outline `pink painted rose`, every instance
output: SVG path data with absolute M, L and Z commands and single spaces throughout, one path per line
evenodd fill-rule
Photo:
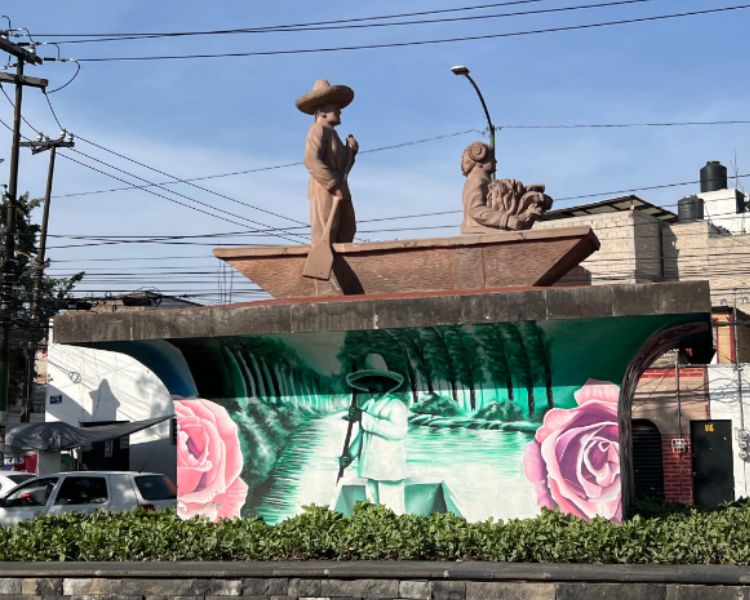
M 613 383 L 590 380 L 574 394 L 578 407 L 569 409 L 552 409 L 547 412 L 543 422 L 525 451 L 524 467 L 527 478 L 535 485 L 538 507 L 558 508 L 563 512 L 587 519 L 600 516 L 617 522 L 621 520 L 621 492 L 620 477 L 618 408 L 619 388 Z
M 236 424 L 231 419 L 225 408 L 213 402 L 202 399 L 174 401 L 178 430 L 177 448 L 178 514 L 183 518 L 202 516 L 214 521 L 224 518 L 238 517 L 247 495 L 248 488 L 244 481 L 239 477 L 243 467 L 243 461 Z

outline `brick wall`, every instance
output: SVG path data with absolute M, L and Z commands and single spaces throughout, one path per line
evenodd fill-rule
M 702 366 L 679 367 L 679 391 L 681 420 L 678 420 L 678 384 L 674 367 L 656 368 L 646 370 L 639 380 L 633 400 L 631 418 L 649 420 L 657 426 L 663 438 L 669 435 L 675 436 L 681 434 L 687 437 L 690 431 L 690 421 L 709 419 L 709 392 L 706 368 Z
M 735 287 L 743 292 L 747 287 L 746 263 L 748 243 L 750 234 L 729 235 L 718 230 L 708 220 L 688 223 L 673 223 L 665 232 L 664 241 L 665 271 L 666 279 L 683 281 L 698 280 L 710 280 L 712 305 L 719 305 L 723 301 L 731 304 L 733 297 L 732 291 Z M 745 296 L 740 295 L 738 301 Z
M 665 500 L 669 502 L 677 502 L 689 505 L 693 505 L 693 483 L 691 449 L 691 444 L 689 436 L 682 438 L 687 444 L 683 452 L 676 452 L 673 448 L 673 440 L 678 439 L 678 435 L 662 435 L 662 459 L 663 467 Z
M 690 421 L 710 418 L 707 371 L 704 366 L 680 367 L 679 387 L 681 402 L 681 424 L 678 420 L 677 401 L 677 380 L 674 367 L 654 368 L 644 372 L 639 382 L 633 403 L 632 419 L 647 419 L 654 423 L 660 431 L 662 440 L 662 459 L 665 500 L 691 505 L 694 501 L 690 432 Z M 673 448 L 673 440 L 682 439 L 686 445 L 680 453 Z

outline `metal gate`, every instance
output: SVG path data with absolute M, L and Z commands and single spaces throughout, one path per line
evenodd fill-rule
M 722 503 L 734 500 L 733 456 L 732 447 L 732 428 L 730 420 L 708 420 L 704 421 L 691 421 L 692 458 L 694 486 L 694 502 L 697 506 L 706 507 L 715 507 Z
M 654 423 L 645 419 L 637 419 L 632 421 L 634 488 L 636 498 L 647 498 L 664 499 L 664 484 L 662 454 L 662 441 L 660 432 Z

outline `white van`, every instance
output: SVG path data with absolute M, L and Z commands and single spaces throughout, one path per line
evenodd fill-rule
M 176 488 L 166 475 L 155 473 L 100 471 L 79 471 L 75 472 L 64 472 L 33 478 L 19 485 L 0 501 L 0 525 L 13 525 L 41 514 L 60 514 L 66 512 L 92 512 L 98 509 L 113 511 L 126 511 L 141 506 L 147 509 L 176 508 Z
M 0 473 L 0 497 L 4 497 L 9 492 L 21 483 L 35 477 L 35 474 L 31 473 L 16 471 L 8 471 Z

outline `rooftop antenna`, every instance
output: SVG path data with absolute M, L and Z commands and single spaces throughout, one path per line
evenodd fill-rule
M 738 166 L 737 151 L 735 147 L 734 152 L 734 158 L 731 166 L 734 171 L 735 181 L 735 189 L 739 189 L 740 191 L 745 192 L 741 185 L 739 179 L 739 171 Z

